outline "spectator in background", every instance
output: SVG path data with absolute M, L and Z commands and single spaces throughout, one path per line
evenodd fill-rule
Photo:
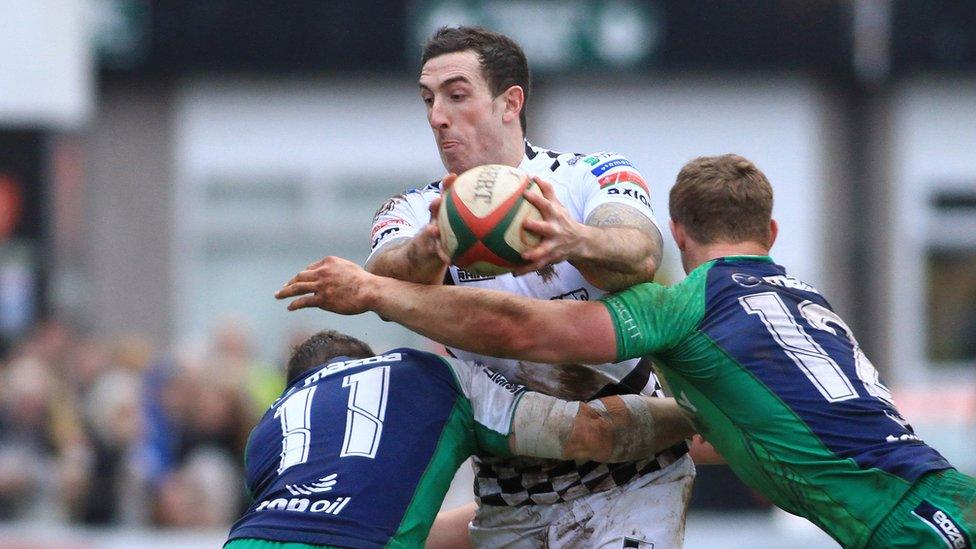
M 280 374 L 268 376 L 252 353 L 248 334 L 238 328 L 215 332 L 210 352 L 203 354 L 175 353 L 176 358 L 151 360 L 154 352 L 147 339 L 135 336 L 108 338 L 78 331 L 62 321 L 45 321 L 13 346 L 9 355 L 0 360 L 0 521 L 69 522 L 98 525 L 225 526 L 242 510 L 245 497 L 238 481 L 247 432 L 266 407 L 261 395 L 283 386 Z
M 247 404 L 255 415 L 260 415 L 272 404 L 284 387 L 284 379 L 272 365 L 258 360 L 253 351 L 247 325 L 239 319 L 227 319 L 219 323 L 215 331 L 210 354 L 207 358 L 207 372 L 220 372 L 222 378 L 230 380 L 239 385 L 239 391 L 249 399 Z

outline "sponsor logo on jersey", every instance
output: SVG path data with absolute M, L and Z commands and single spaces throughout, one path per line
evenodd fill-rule
M 626 158 L 617 158 L 598 165 L 591 170 L 592 174 L 598 177 L 601 176 L 609 170 L 620 167 L 634 167 Z
M 906 434 L 894 435 L 888 435 L 884 440 L 889 443 L 894 442 L 922 442 L 921 438 L 914 434 L 910 433 L 904 433 Z
M 339 497 L 331 500 L 325 499 L 310 500 L 309 498 L 278 498 L 271 500 L 262 501 L 255 510 L 257 512 L 269 510 L 275 510 L 308 513 L 320 513 L 325 514 L 338 515 L 349 502 L 351 497 Z
M 741 286 L 746 287 L 752 287 L 756 286 L 763 281 L 759 278 L 750 274 L 740 273 L 735 273 L 731 275 L 732 280 Z
M 775 275 L 773 276 L 762 277 L 764 281 L 770 284 L 786 288 L 795 289 L 819 294 L 819 292 L 813 287 L 806 283 L 788 275 Z
M 377 235 L 372 239 L 371 247 L 375 249 L 383 240 L 390 236 L 399 232 L 403 227 L 401 226 L 393 226 L 387 228 L 383 230 Z
M 462 269 L 458 268 L 456 270 L 458 283 L 461 283 L 495 279 L 495 276 L 487 275 L 476 275 Z
M 608 195 L 618 195 L 625 196 L 638 201 L 648 208 L 652 208 L 646 194 L 635 188 L 623 188 L 611 187 L 606 190 Z
M 630 312 L 619 299 L 612 298 L 605 300 L 614 310 L 617 314 L 626 336 L 633 340 L 638 340 L 642 338 L 642 334 L 635 320 Z
M 619 184 L 627 183 L 631 183 L 641 187 L 649 196 L 650 192 L 645 180 L 637 172 L 629 170 L 618 172 L 606 175 L 598 180 L 601 189 Z
M 391 226 L 405 227 L 410 225 L 405 219 L 399 218 L 391 218 L 374 225 L 371 231 L 371 238 L 375 238 L 379 234 L 385 229 Z
M 555 296 L 551 297 L 550 300 L 563 300 L 567 299 L 581 301 L 585 301 L 589 300 L 589 291 L 585 288 L 579 288 L 569 292 Z
M 294 496 L 309 495 L 331 491 L 337 483 L 337 473 L 332 474 L 322 477 L 317 481 L 310 483 L 295 485 L 286 485 L 285 488 Z
M 323 378 L 358 366 L 369 365 L 387 362 L 398 362 L 402 360 L 402 353 L 390 353 L 390 354 L 334 363 L 322 368 L 307 378 L 302 384 L 293 386 L 287 391 L 272 404 L 270 408 L 274 408 L 294 393 L 302 388 L 307 387 L 317 382 Z
M 959 526 L 947 513 L 924 500 L 911 512 L 916 516 L 927 523 L 937 533 L 945 540 L 949 547 L 956 549 L 970 549 L 973 547 L 971 542 L 965 533 Z
M 608 152 L 605 152 L 587 156 L 583 160 L 583 162 L 591 166 L 595 166 L 604 160 L 617 156 L 616 153 Z
M 482 370 L 493 384 L 494 383 L 510 393 L 514 394 L 524 389 L 524 386 L 510 381 L 502 374 L 489 369 L 482 364 Z

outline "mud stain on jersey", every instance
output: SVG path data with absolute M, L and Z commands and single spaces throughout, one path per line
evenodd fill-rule
M 543 282 L 548 284 L 559 276 L 555 269 L 554 265 L 548 265 L 535 272 L 541 277 Z
M 599 392 L 604 386 L 616 380 L 597 371 L 594 367 L 580 364 L 558 364 L 554 365 L 523 361 L 518 361 L 517 380 L 531 389 L 563 399 L 574 400 L 588 399 Z

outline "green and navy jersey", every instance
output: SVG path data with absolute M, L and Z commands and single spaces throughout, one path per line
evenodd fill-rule
M 459 465 L 472 454 L 484 451 L 510 457 L 508 441 L 513 413 L 524 388 L 481 366 L 410 349 L 396 349 L 379 356 L 351 361 L 343 357 L 317 367 L 289 385 L 252 431 L 245 454 L 246 484 L 255 501 L 231 529 L 229 539 L 249 538 L 348 547 L 421 547 Z
M 890 395 L 849 329 L 815 288 L 789 275 L 768 257 L 727 257 L 705 263 L 674 287 L 646 283 L 604 299 L 615 325 L 618 359 L 648 355 L 654 358 L 678 402 L 695 415 L 698 429 L 745 482 L 784 509 L 813 521 L 846 547 L 862 547 L 878 524 L 919 477 L 928 472 L 952 467 L 939 453 L 922 442 L 894 407 Z

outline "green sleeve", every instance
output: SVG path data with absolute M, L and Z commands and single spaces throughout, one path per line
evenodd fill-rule
M 617 361 L 662 353 L 675 346 L 696 329 L 704 315 L 705 303 L 705 283 L 711 262 L 696 269 L 677 285 L 669 287 L 654 283 L 639 284 L 621 292 L 603 297 L 601 300 L 608 309 L 614 325 L 617 347 Z

